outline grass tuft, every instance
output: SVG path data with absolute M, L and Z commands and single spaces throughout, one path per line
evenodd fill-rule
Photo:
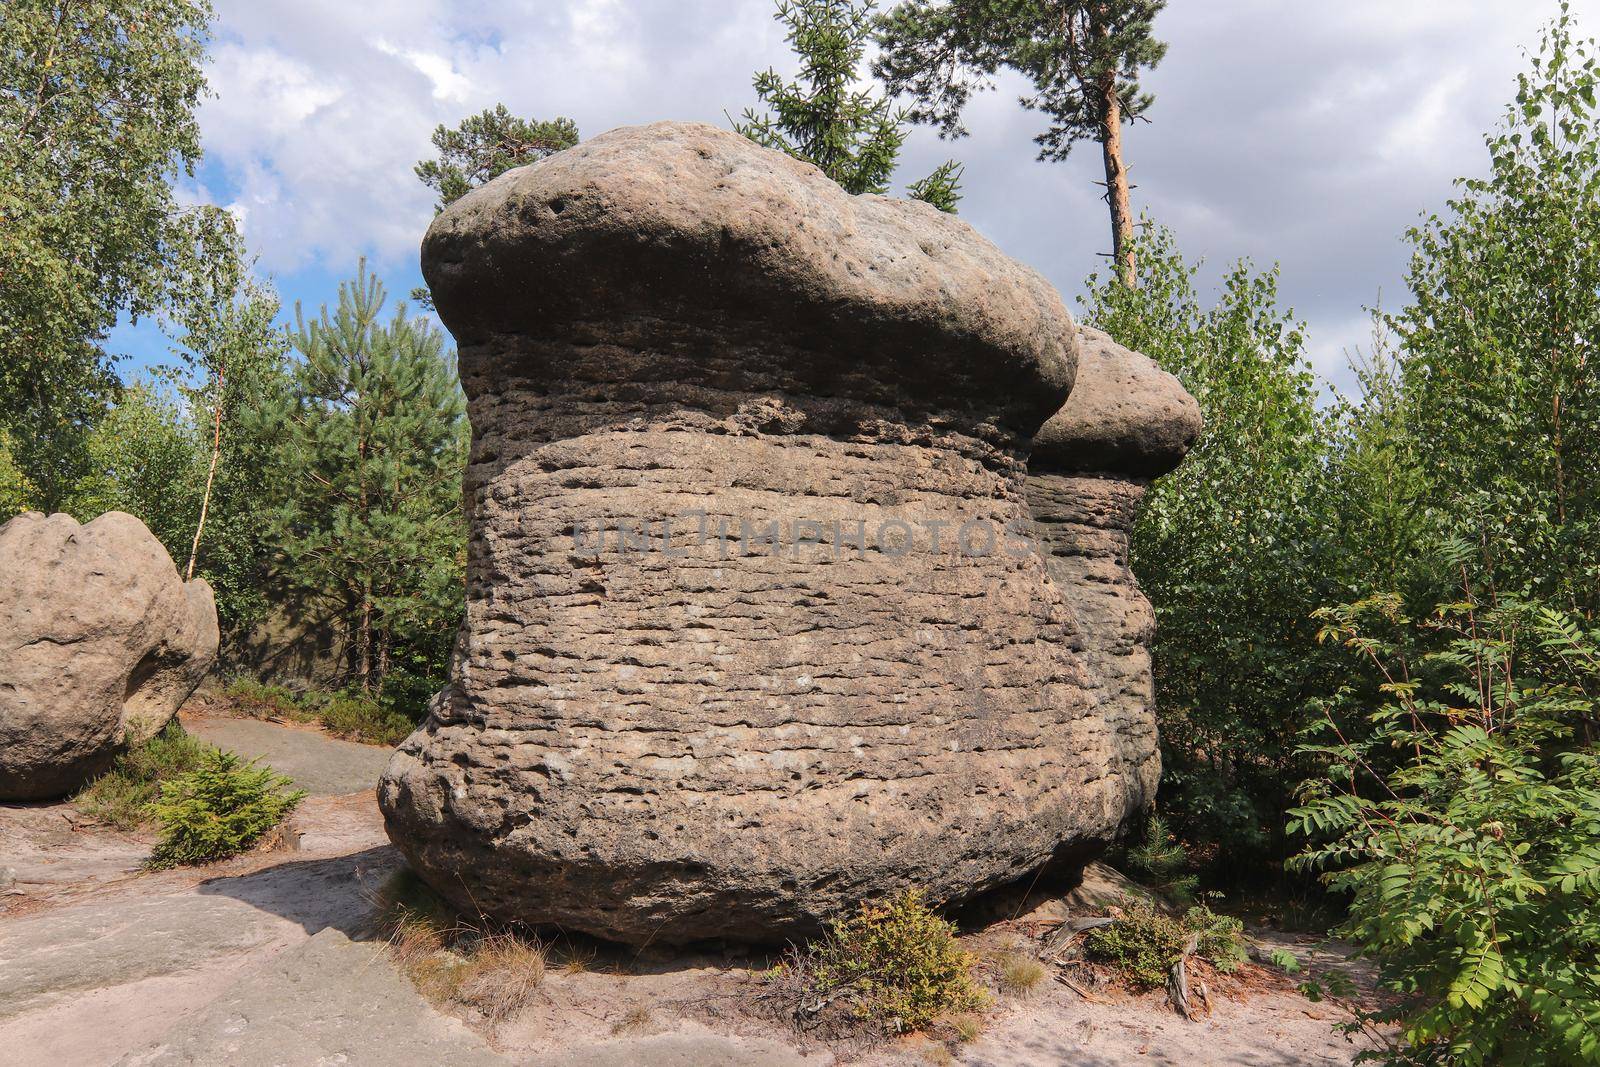
M 79 809 L 91 817 L 122 830 L 134 830 L 153 821 L 149 806 L 159 797 L 162 782 L 198 769 L 205 755 L 216 749 L 184 731 L 174 718 L 160 733 L 119 755 L 108 772 L 87 785 L 74 799 Z
M 509 933 L 497 933 L 478 939 L 466 955 L 455 997 L 458 1002 L 477 1009 L 490 1021 L 497 1023 L 513 1017 L 531 1004 L 546 973 L 547 951 L 539 942 Z
M 1026 997 L 1031 995 L 1048 975 L 1046 967 L 1037 958 L 1018 952 L 1008 952 L 1001 955 L 998 961 L 998 984 L 1002 993 L 1016 997 Z
M 621 1036 L 629 1034 L 639 1033 L 649 1027 L 653 1021 L 653 1016 L 649 1008 L 643 1005 L 633 1005 L 619 1020 L 612 1024 L 610 1031 L 613 1036 Z

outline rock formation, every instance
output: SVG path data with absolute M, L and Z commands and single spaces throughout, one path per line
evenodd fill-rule
M 110 511 L 82 527 L 70 515 L 25 513 L 0 526 L 0 800 L 42 799 L 67 794 L 107 767 L 118 751 L 159 732 L 210 669 L 218 649 L 218 629 L 213 592 L 202 578 L 184 583 L 163 546 L 135 516 Z
M 1126 815 L 1083 634 L 1033 537 L 1025 484 L 1028 442 L 1069 393 L 1078 357 L 1077 330 L 1051 287 L 955 218 L 918 203 L 846 194 L 814 168 L 710 126 L 666 123 L 614 131 L 491 182 L 446 208 L 425 237 L 422 265 L 441 317 L 456 336 L 474 436 L 465 487 L 470 519 L 467 608 L 449 684 L 391 762 L 378 792 L 391 837 L 419 873 L 458 907 L 506 919 L 552 923 L 634 943 L 801 936 L 860 901 L 920 885 L 936 903 L 954 901 L 1099 849 Z
M 1028 493 L 1052 574 L 1073 609 L 1090 673 L 1100 691 L 1101 711 L 1114 741 L 1107 767 L 1124 790 L 1123 809 L 1130 814 L 1144 810 L 1153 800 L 1160 773 L 1149 647 L 1156 620 L 1129 567 L 1129 535 L 1148 481 L 1175 468 L 1198 437 L 1202 423 L 1198 405 L 1177 380 L 1146 357 L 1119 345 L 1101 331 L 1081 327 L 1079 374 L 1070 398 L 1036 435 L 1029 464 Z

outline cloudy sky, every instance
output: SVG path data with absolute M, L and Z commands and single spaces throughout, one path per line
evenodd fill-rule
M 419 281 L 416 248 L 431 214 L 431 196 L 410 170 L 428 151 L 431 130 L 501 101 L 525 117 L 571 116 L 586 137 L 617 126 L 670 118 L 722 123 L 755 101 L 749 80 L 757 68 L 794 69 L 768 0 L 394 0 L 375 6 L 308 0 L 220 0 L 209 74 L 214 95 L 200 112 L 207 159 L 189 195 L 228 205 L 240 215 L 251 248 L 289 306 L 327 301 L 364 254 L 398 297 Z M 1173 0 L 1156 25 L 1171 50 L 1149 80 L 1157 106 L 1126 138 L 1136 205 L 1175 229 L 1186 252 L 1218 268 L 1240 257 L 1282 265 L 1284 297 L 1310 325 L 1311 353 L 1319 372 L 1343 384 L 1346 350 L 1367 340 L 1366 306 L 1403 302 L 1404 230 L 1450 195 L 1451 179 L 1483 170 L 1482 134 L 1498 121 L 1520 68 L 1557 0 Z M 1021 86 L 1003 81 L 968 112 L 972 137 L 950 144 L 919 130 L 905 152 L 902 175 L 917 177 L 951 154 L 966 163 L 962 215 L 1008 252 L 1044 271 L 1072 303 L 1109 245 L 1097 150 L 1087 145 L 1065 163 L 1037 163 L 1031 139 L 1042 123 L 1015 103 Z M 114 341 L 139 364 L 161 351 L 160 337 L 146 327 L 120 330 Z M 1584 28 L 1600 34 L 1600 0 L 1573 0 Z

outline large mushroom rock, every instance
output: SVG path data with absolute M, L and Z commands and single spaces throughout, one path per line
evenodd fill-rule
M 159 732 L 198 685 L 216 658 L 219 635 L 213 592 L 202 578 L 184 583 L 163 546 L 135 516 L 110 511 L 82 526 L 68 514 L 24 513 L 0 526 L 0 800 L 44 799 L 69 793 L 109 766 L 116 753 Z
M 1160 773 L 1149 644 L 1156 628 L 1154 615 L 1129 566 L 1129 536 L 1149 481 L 1177 467 L 1203 428 L 1200 408 L 1176 378 L 1145 357 L 1118 344 L 1103 332 L 1085 327 L 1080 329 L 1079 375 L 1070 398 L 1035 436 L 1027 491 L 1053 578 L 1064 591 L 1078 621 L 1076 631 L 1102 699 L 1102 712 L 1114 735 L 1114 752 L 1109 769 L 1124 791 L 1123 810 L 1130 815 L 1144 811 L 1153 800 Z
M 1105 776 L 1109 743 L 1064 602 L 1031 535 L 1023 467 L 1029 439 L 1068 394 L 1077 360 L 1076 330 L 1055 291 L 959 220 L 921 204 L 846 194 L 814 168 L 707 125 L 669 123 L 614 131 L 493 181 L 444 210 L 425 237 L 422 264 L 440 315 L 456 337 L 474 437 L 465 488 L 470 520 L 466 614 L 448 687 L 391 762 L 378 792 L 390 836 L 424 878 L 458 907 L 506 920 L 554 924 L 633 943 L 801 936 L 861 901 L 920 885 L 935 903 L 955 901 L 1099 847 L 1121 819 L 1121 792 Z

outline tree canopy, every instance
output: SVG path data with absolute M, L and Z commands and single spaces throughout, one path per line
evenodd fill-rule
M 52 509 L 62 501 L 85 462 L 84 442 L 119 388 L 102 340 L 121 316 L 139 317 L 182 302 L 208 273 L 230 269 L 232 219 L 218 207 L 182 207 L 170 183 L 177 174 L 191 174 L 202 153 L 194 111 L 207 88 L 202 71 L 211 6 L 203 0 L 9 0 L 0 16 L 6 43 L 0 52 L 0 417 L 8 428 L 13 460 L 32 486 L 33 505 Z
M 1140 72 L 1156 65 L 1165 55 L 1166 45 L 1154 37 L 1153 22 L 1167 0 L 904 0 L 879 21 L 882 50 L 872 69 L 894 95 L 909 95 L 914 102 L 905 114 L 913 121 L 935 124 L 947 138 L 967 135 L 963 114 L 973 94 L 993 87 L 1001 69 L 1013 69 L 1031 82 L 1032 92 L 1020 98 L 1024 107 L 1046 114 L 1050 125 L 1035 138 L 1041 160 L 1064 160 L 1079 141 L 1090 139 L 1102 144 L 1114 248 L 1122 280 L 1131 286 L 1136 280 L 1131 251 L 1134 224 L 1120 126 L 1145 116 L 1154 99 L 1139 83 Z

